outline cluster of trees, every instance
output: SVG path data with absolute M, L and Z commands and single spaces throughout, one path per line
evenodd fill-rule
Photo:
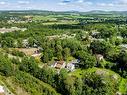
M 98 53 L 103 55 L 107 61 L 109 61 L 113 63 L 109 65 L 111 66 L 107 66 L 111 68 L 110 69 L 114 70 L 114 71 L 119 73 L 122 77 L 126 77 L 127 69 L 126 71 L 127 61 L 127 54 L 126 50 L 122 50 L 115 46 L 114 47 L 111 43 L 104 41 L 99 42 L 101 41 L 94 41 L 96 42 L 92 42 L 90 46 L 90 47 L 92 50 L 94 54 L 98 54 Z
M 69 58 L 67 57 L 74 56 L 78 50 L 83 50 L 83 46 L 81 45 L 80 41 L 79 41 L 75 39 L 65 39 L 63 40 L 58 39 L 50 41 L 48 40 L 44 42 L 42 47 L 43 47 L 44 50 L 43 51 L 42 60 L 44 63 L 48 63 L 47 62 L 52 60 L 53 57 L 56 57 L 58 61 L 59 60 L 66 60 Z
M 11 60 L 10 60 L 6 57 L 5 57 L 2 55 L 0 55 L 0 74 L 8 77 L 9 76 L 13 75 L 14 71 L 14 68 L 12 63 Z
M 29 93 L 32 95 L 60 95 L 60 94 L 56 92 L 54 88 L 53 88 L 48 84 L 44 83 L 44 82 L 37 79 L 29 74 L 25 73 L 26 72 L 17 71 L 18 74 L 15 75 L 15 80 L 14 81 L 16 82 L 22 87 Z
M 118 84 L 116 83 L 112 83 L 111 80 L 104 79 L 99 75 L 94 74 L 96 73 L 87 73 L 89 74 L 84 74 L 82 79 L 80 78 L 73 77 L 71 76 L 67 77 L 64 81 L 66 89 L 68 93 L 66 95 L 113 95 L 117 92 L 118 88 Z M 65 92 L 64 94 L 65 95 Z

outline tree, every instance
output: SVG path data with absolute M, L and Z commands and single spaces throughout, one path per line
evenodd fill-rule
M 103 77 L 99 75 L 97 75 L 94 73 L 86 73 L 88 74 L 84 74 L 83 79 L 83 91 L 82 95 L 114 95 L 118 89 L 116 88 L 117 84 L 113 82 L 112 83 L 109 77 L 109 79 L 105 78 L 101 78 Z
M 11 61 L 7 58 L 3 57 L 5 56 L 0 55 L 0 73 L 5 76 L 9 76 L 13 75 L 14 68 L 13 67 Z
M 44 63 L 48 63 L 49 60 L 49 56 L 48 52 L 44 51 L 43 56 L 42 55 L 41 59 Z
M 58 52 L 57 53 L 57 60 L 63 60 L 62 52 L 60 51 Z
M 83 87 L 83 82 L 81 78 L 77 78 L 75 81 L 75 89 L 76 93 L 75 91 L 76 94 L 74 95 L 82 95 Z
M 121 38 L 114 37 L 110 38 L 110 43 L 114 45 L 118 45 L 117 46 L 121 44 L 122 44 L 123 39 Z
M 67 94 L 67 91 L 65 87 L 65 83 L 64 83 L 67 77 L 68 73 L 66 69 L 61 69 L 59 75 L 57 75 L 56 83 L 57 85 L 56 86 L 57 90 L 63 94 Z
M 58 60 L 63 60 L 63 56 L 62 53 L 63 49 L 61 45 L 56 45 L 56 55 Z
M 111 47 L 110 43 L 109 43 L 105 41 L 95 41 L 90 44 L 90 49 L 92 49 L 93 53 L 96 54 L 97 53 L 98 54 L 102 54 L 103 55 L 108 52 L 111 48 Z
M 33 47 L 34 43 L 34 39 L 35 38 L 31 37 L 28 39 L 29 47 Z
M 99 29 L 97 30 L 100 32 L 100 36 L 103 38 L 109 38 L 115 35 L 116 35 L 116 29 L 112 27 L 109 28 L 105 26 L 103 27 L 102 27 Z
M 115 48 L 111 48 L 108 52 L 107 51 L 105 56 L 108 61 L 114 62 L 114 63 L 118 61 L 120 50 L 118 48 L 114 47 Z
M 39 66 L 38 68 L 38 66 L 35 60 L 33 59 L 35 58 L 29 57 L 24 57 L 22 60 L 21 64 L 19 65 L 19 69 L 22 71 L 24 71 L 33 75 L 34 76 L 37 74 Z
M 14 39 L 11 37 L 7 37 L 3 40 L 2 41 L 1 43 L 2 47 L 14 47 L 15 46 L 14 43 Z
M 63 51 L 64 59 L 67 60 L 67 59 L 70 55 L 70 49 L 69 48 L 65 48 Z
M 68 76 L 64 82 L 65 83 L 64 86 L 65 84 L 65 89 L 67 89 L 67 94 L 65 95 L 76 95 L 75 86 L 75 77 Z
M 126 68 L 127 66 L 127 52 L 125 51 L 121 51 L 119 55 L 119 60 L 118 58 L 119 66 L 122 70 L 126 70 L 125 69 L 127 70 Z
M 95 57 L 88 53 L 83 51 L 78 51 L 76 54 L 76 56 L 79 60 L 80 58 L 80 67 L 83 68 L 91 68 L 95 66 L 96 66 L 96 64 L 97 62 Z

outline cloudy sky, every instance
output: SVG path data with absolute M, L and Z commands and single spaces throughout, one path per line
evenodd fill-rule
M 61 11 L 72 11 L 70 10 L 79 11 L 87 11 L 96 10 L 100 10 L 113 11 L 111 10 L 118 11 L 127 11 L 127 0 L 0 0 L 0 10 L 34 10 L 32 9 L 44 10 Z

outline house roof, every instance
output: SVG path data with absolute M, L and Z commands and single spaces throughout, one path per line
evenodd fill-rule
M 59 61 L 56 63 L 62 65 L 66 62 L 63 61 Z
M 62 65 L 58 64 L 54 67 L 57 69 L 60 69 Z
M 57 63 L 55 67 L 56 69 L 60 69 L 65 62 L 63 61 L 57 61 Z

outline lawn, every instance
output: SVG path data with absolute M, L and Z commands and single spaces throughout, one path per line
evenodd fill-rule
M 119 91 L 125 94 L 126 94 L 127 90 L 127 79 L 122 78 L 122 79 L 119 86 Z
M 39 20 L 48 21 L 46 20 L 52 21 L 56 21 L 56 18 L 52 16 L 35 16 L 34 15 L 33 20 Z
M 81 78 L 83 74 L 83 73 L 87 73 L 87 72 L 91 73 L 96 71 L 98 69 L 96 68 L 91 68 L 93 69 L 89 68 L 91 69 L 87 69 L 81 70 L 83 69 L 77 69 L 73 72 L 69 73 L 69 75 L 74 76 Z

